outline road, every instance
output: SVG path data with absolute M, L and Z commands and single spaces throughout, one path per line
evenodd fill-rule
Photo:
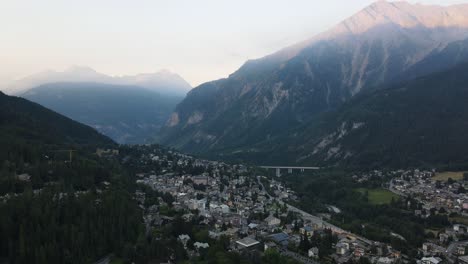
M 260 168 L 269 169 L 282 169 L 303 170 L 318 170 L 321 168 L 319 167 L 306 167 L 288 166 L 259 166 Z
M 94 263 L 95 264 L 109 264 L 111 260 L 112 255 L 108 255 L 99 260 Z
M 407 195 L 399 191 L 394 188 L 394 185 L 393 180 L 395 179 L 392 179 L 389 184 L 389 186 L 388 190 L 400 196 L 404 197 L 408 196 Z
M 279 199 L 275 197 L 274 198 L 275 200 L 282 205 L 286 205 L 289 211 L 295 212 L 300 214 L 304 220 L 308 220 L 309 221 L 313 224 L 315 224 L 324 228 L 328 228 L 337 233 L 346 233 L 351 235 L 369 244 L 373 244 L 373 241 L 367 239 L 361 236 L 352 233 L 327 222 L 321 218 L 306 212 L 298 208 L 286 203 Z M 261 182 L 260 177 L 261 176 L 257 176 L 257 180 L 258 182 L 266 192 L 266 190 Z M 271 195 L 266 193 L 272 197 Z
M 447 247 L 446 254 L 456 255 L 456 251 L 459 246 L 465 246 L 465 248 L 468 244 L 468 241 L 459 241 L 457 242 L 453 242 Z
M 279 251 L 281 255 L 286 256 L 293 258 L 298 261 L 302 263 L 311 264 L 320 264 L 316 261 L 311 259 L 297 253 L 290 251 L 285 248 L 280 248 Z

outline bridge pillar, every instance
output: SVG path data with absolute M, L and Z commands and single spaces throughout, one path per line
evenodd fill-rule
M 289 168 L 288 171 L 289 174 L 292 174 L 292 168 Z
M 280 168 L 276 168 L 276 176 L 279 177 L 281 176 L 281 173 Z
M 301 167 L 301 172 L 304 172 L 306 170 L 302 168 Z

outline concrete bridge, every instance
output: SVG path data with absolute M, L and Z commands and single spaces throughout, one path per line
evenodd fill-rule
M 307 170 L 318 170 L 321 168 L 319 167 L 305 167 L 287 166 L 259 166 L 260 168 L 269 169 L 275 169 L 276 171 L 276 176 L 279 177 L 281 176 L 281 170 L 287 170 L 290 175 L 293 171 L 294 170 L 300 170 L 300 172 L 303 172 Z

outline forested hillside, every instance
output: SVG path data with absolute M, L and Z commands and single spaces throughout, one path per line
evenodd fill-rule
M 97 147 L 115 147 L 116 143 L 91 128 L 71 120 L 45 108 L 21 98 L 11 97 L 0 93 L 0 236 L 3 240 L 0 244 L 0 262 L 15 263 L 90 263 L 103 256 L 113 252 L 122 252 L 127 243 L 134 243 L 139 232 L 141 215 L 129 192 L 133 188 L 126 179 L 128 178 L 122 169 L 112 161 L 99 159 L 94 153 Z M 74 151 L 70 161 L 69 150 Z M 105 181 L 112 187 L 106 187 Z

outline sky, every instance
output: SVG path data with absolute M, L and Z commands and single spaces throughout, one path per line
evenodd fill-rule
M 240 67 L 246 60 L 262 57 L 285 47 L 309 38 L 329 28 L 375 1 L 368 0 L 234 0 L 63 0 L 0 0 L 0 83 L 4 84 L 31 74 L 46 70 L 63 70 L 73 65 L 88 66 L 102 73 L 110 75 L 126 75 L 155 72 L 165 68 L 179 74 L 194 86 L 212 80 L 226 77 Z M 468 0 L 421 0 L 408 2 L 416 3 L 448 5 L 468 2 Z

